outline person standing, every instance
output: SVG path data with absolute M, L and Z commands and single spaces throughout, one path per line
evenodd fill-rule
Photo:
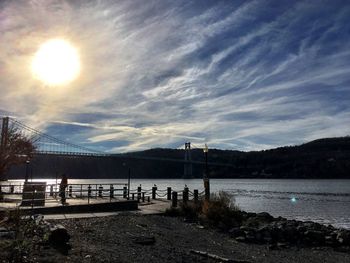
M 66 189 L 68 185 L 68 179 L 66 174 L 63 174 L 62 177 L 60 185 L 60 192 L 59 196 L 61 197 L 61 202 L 63 205 L 66 204 Z

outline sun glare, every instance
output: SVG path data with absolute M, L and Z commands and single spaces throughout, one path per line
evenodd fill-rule
M 80 63 L 79 56 L 77 51 L 70 43 L 65 40 L 61 39 L 52 39 L 42 44 L 34 56 L 32 62 L 32 70 L 34 77 L 42 81 L 46 84 L 51 85 L 61 85 L 66 84 L 72 81 L 77 78 L 80 72 Z

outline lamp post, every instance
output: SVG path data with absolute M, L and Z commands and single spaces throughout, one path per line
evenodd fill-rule
M 128 169 L 128 193 L 127 191 L 128 201 L 130 198 L 130 184 L 131 174 L 131 170 L 129 166 Z M 126 163 L 123 163 L 124 168 L 126 165 Z
M 205 195 L 205 199 L 207 202 L 210 198 L 210 185 L 209 181 L 208 166 L 208 147 L 206 143 L 203 149 L 203 150 L 205 157 L 205 170 L 203 178 L 204 184 Z
M 29 172 L 29 166 L 30 162 L 28 159 L 26 162 L 26 169 L 25 180 L 26 184 L 28 182 Z

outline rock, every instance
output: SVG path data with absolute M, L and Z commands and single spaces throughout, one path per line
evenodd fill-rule
M 241 226 L 240 229 L 241 230 L 245 232 L 255 232 L 255 228 L 247 226 Z
M 325 242 L 325 235 L 323 232 L 314 230 L 307 230 L 304 234 L 304 240 L 307 245 L 323 245 Z
M 36 215 L 32 215 L 31 218 L 33 220 L 34 220 L 36 225 L 38 225 L 44 220 L 44 216 L 40 214 L 34 214 Z
M 133 243 L 144 245 L 153 245 L 155 242 L 156 241 L 154 236 L 137 236 L 139 237 L 134 237 L 133 239 Z
M 337 239 L 337 242 L 343 246 L 348 245 L 350 245 L 350 231 L 342 230 L 340 230 L 337 234 L 336 241 Z
M 256 217 L 256 213 L 250 212 L 249 212 L 245 215 L 247 215 L 247 218 L 254 217 Z
M 262 213 L 259 213 L 255 216 L 257 217 L 261 220 L 265 222 L 268 222 L 269 223 L 273 221 L 274 220 L 273 215 L 272 217 L 269 213 L 265 212 L 260 212 Z
M 286 240 L 291 243 L 297 243 L 297 242 L 299 238 L 299 233 L 295 227 L 290 225 L 286 227 L 284 231 L 284 236 L 285 240 Z
M 14 231 L 1 231 L 0 234 L 0 239 L 15 239 L 16 234 L 15 233 Z
M 280 248 L 280 246 L 279 248 L 275 242 L 274 244 L 270 244 L 268 247 L 269 250 L 279 250 Z
M 336 243 L 336 238 L 334 236 L 328 235 L 326 236 L 325 237 L 325 245 L 330 246 L 334 246 Z
M 231 228 L 229 231 L 229 232 L 231 236 L 231 237 L 235 238 L 236 237 L 243 236 L 245 235 L 244 231 L 239 228 L 241 227 L 234 227 L 236 228 Z
M 245 237 L 245 242 L 256 243 L 257 243 L 257 242 L 256 238 L 255 233 L 251 232 L 253 233 L 247 233 Z
M 50 225 L 50 229 L 49 230 L 50 234 L 49 235 L 49 241 L 51 244 L 60 246 L 61 245 L 66 245 L 70 238 L 70 236 L 66 229 L 62 225 L 58 224 L 56 225 Z
M 339 252 L 348 253 L 350 252 L 350 246 L 342 246 L 334 248 L 334 250 Z
M 245 236 L 238 236 L 240 237 L 236 237 L 235 240 L 239 242 L 246 242 L 246 240 Z
M 278 248 L 288 248 L 289 246 L 289 244 L 284 242 L 277 242 L 277 244 L 276 244 Z

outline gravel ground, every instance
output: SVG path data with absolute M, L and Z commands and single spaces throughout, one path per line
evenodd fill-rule
M 37 261 L 46 262 L 220 262 L 220 261 L 193 254 L 189 250 L 204 251 L 225 258 L 235 260 L 243 260 L 251 262 L 325 262 L 350 263 L 350 253 L 336 252 L 331 248 L 320 248 L 316 249 L 306 248 L 288 248 L 277 250 L 272 250 L 266 245 L 261 245 L 238 243 L 226 233 L 221 233 L 215 230 L 201 228 L 197 225 L 183 222 L 183 219 L 154 215 L 145 216 L 126 214 L 108 217 L 81 219 L 57 220 L 53 222 L 64 225 L 71 235 L 71 242 L 72 248 L 66 256 L 51 248 L 43 249 L 34 256 Z M 134 239 L 141 236 L 152 236 L 156 239 L 153 245 L 143 245 L 134 243 Z

